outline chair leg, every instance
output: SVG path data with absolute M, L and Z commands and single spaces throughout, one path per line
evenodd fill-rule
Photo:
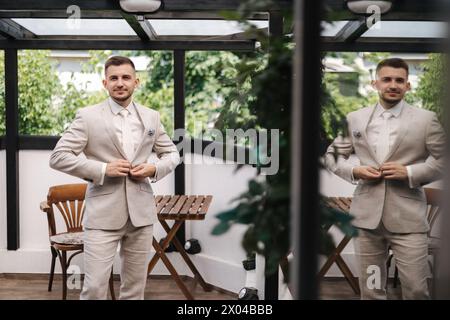
M 67 299 L 67 255 L 65 250 L 62 250 L 62 255 L 59 256 L 60 260 L 61 267 L 62 271 L 62 286 L 63 288 L 62 299 L 65 300 Z
M 397 266 L 395 266 L 394 277 L 393 287 L 395 288 L 397 287 L 398 279 L 398 270 Z
M 112 300 L 116 300 L 114 289 L 114 285 L 113 272 L 113 268 L 111 268 L 111 273 L 109 281 L 109 286 L 111 297 Z
M 386 265 L 386 279 L 385 290 L 389 289 L 388 288 L 389 271 L 391 264 L 393 256 L 393 254 L 390 254 L 387 260 Z
M 52 257 L 50 273 L 48 287 L 48 291 L 51 292 L 52 288 L 52 286 L 54 277 L 55 261 L 56 263 L 57 254 L 54 248 L 53 247 L 49 247 L 51 248 Z

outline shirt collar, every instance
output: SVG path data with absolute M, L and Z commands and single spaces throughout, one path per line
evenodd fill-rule
M 124 108 L 116 102 L 110 97 L 108 99 L 111 110 L 114 115 L 118 115 Z M 129 105 L 125 108 L 132 114 L 134 114 L 134 104 L 132 100 Z
M 393 116 L 397 118 L 400 114 L 403 108 L 403 100 L 402 100 L 393 107 L 389 109 L 384 109 L 378 101 L 375 112 L 375 117 L 379 117 L 385 111 L 389 111 Z

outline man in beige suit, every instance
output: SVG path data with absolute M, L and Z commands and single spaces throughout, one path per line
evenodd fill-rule
M 85 275 L 81 299 L 106 299 L 109 277 L 115 255 L 120 242 L 121 272 L 120 299 L 143 299 L 147 275 L 146 270 L 153 237 L 153 225 L 157 220 L 153 191 L 149 181 L 156 182 L 172 171 L 181 161 L 176 147 L 164 130 L 158 112 L 133 102 L 132 95 L 139 82 L 136 76 L 134 65 L 130 59 L 118 56 L 109 58 L 105 64 L 105 78 L 102 82 L 110 97 L 101 103 L 78 110 L 76 118 L 58 142 L 50 158 L 50 167 L 89 181 L 86 193 L 85 210 L 83 221 L 84 231 L 84 253 Z M 147 163 L 153 150 L 160 159 L 155 163 Z
M 426 199 L 422 186 L 440 178 L 443 168 L 443 160 L 445 144 L 445 135 L 435 113 L 411 106 L 402 99 L 410 87 L 408 80 L 408 65 L 401 59 L 394 58 L 384 60 L 379 63 L 376 70 L 376 79 L 372 83 L 379 95 L 379 101 L 375 106 L 367 107 L 348 114 L 347 119 L 349 134 L 347 138 L 337 137 L 329 148 L 325 156 L 327 168 L 347 181 L 357 184 L 350 211 L 355 218 L 353 224 L 358 228 L 359 234 L 355 241 L 355 248 L 360 268 L 361 299 L 386 299 L 385 283 L 387 279 L 386 260 L 388 256 L 388 247 L 392 249 L 398 269 L 404 299 L 429 299 L 429 294 L 427 285 L 428 269 L 427 232 L 429 228 L 426 217 Z M 360 164 L 356 165 L 347 158 L 354 153 Z

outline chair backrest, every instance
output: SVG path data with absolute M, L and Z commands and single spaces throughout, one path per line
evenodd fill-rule
M 77 232 L 82 231 L 82 220 L 84 212 L 84 201 L 87 184 L 67 184 L 65 185 L 58 185 L 50 187 L 47 196 L 47 204 L 51 209 L 48 215 L 49 231 L 50 235 L 56 234 L 56 230 L 53 207 L 56 207 L 62 216 L 68 232 Z
M 428 235 L 430 235 L 432 231 L 435 222 L 437 218 L 441 211 L 441 207 L 440 206 L 442 199 L 442 190 L 433 188 L 424 188 L 424 189 L 426 196 L 428 208 L 427 209 L 427 218 L 430 228 Z

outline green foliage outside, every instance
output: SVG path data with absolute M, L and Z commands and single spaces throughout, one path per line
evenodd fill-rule
M 421 78 L 416 92 L 417 100 L 421 101 L 423 108 L 436 112 L 442 123 L 444 119 L 444 111 L 445 99 L 448 99 L 445 89 L 447 81 L 446 71 L 448 67 L 445 55 L 441 54 L 430 54 L 429 59 L 424 64 L 424 72 Z
M 20 118 L 19 119 L 19 134 L 50 134 L 54 133 L 57 122 L 54 116 L 54 107 L 52 99 L 60 89 L 59 82 L 50 59 L 48 59 L 50 51 L 30 51 L 24 50 L 19 53 L 18 58 L 19 80 L 18 78 L 19 101 L 18 100 Z M 0 50 L 0 85 L 2 89 L 0 103 L 0 134 L 5 134 L 5 97 L 4 90 L 5 86 L 4 63 L 4 52 Z

